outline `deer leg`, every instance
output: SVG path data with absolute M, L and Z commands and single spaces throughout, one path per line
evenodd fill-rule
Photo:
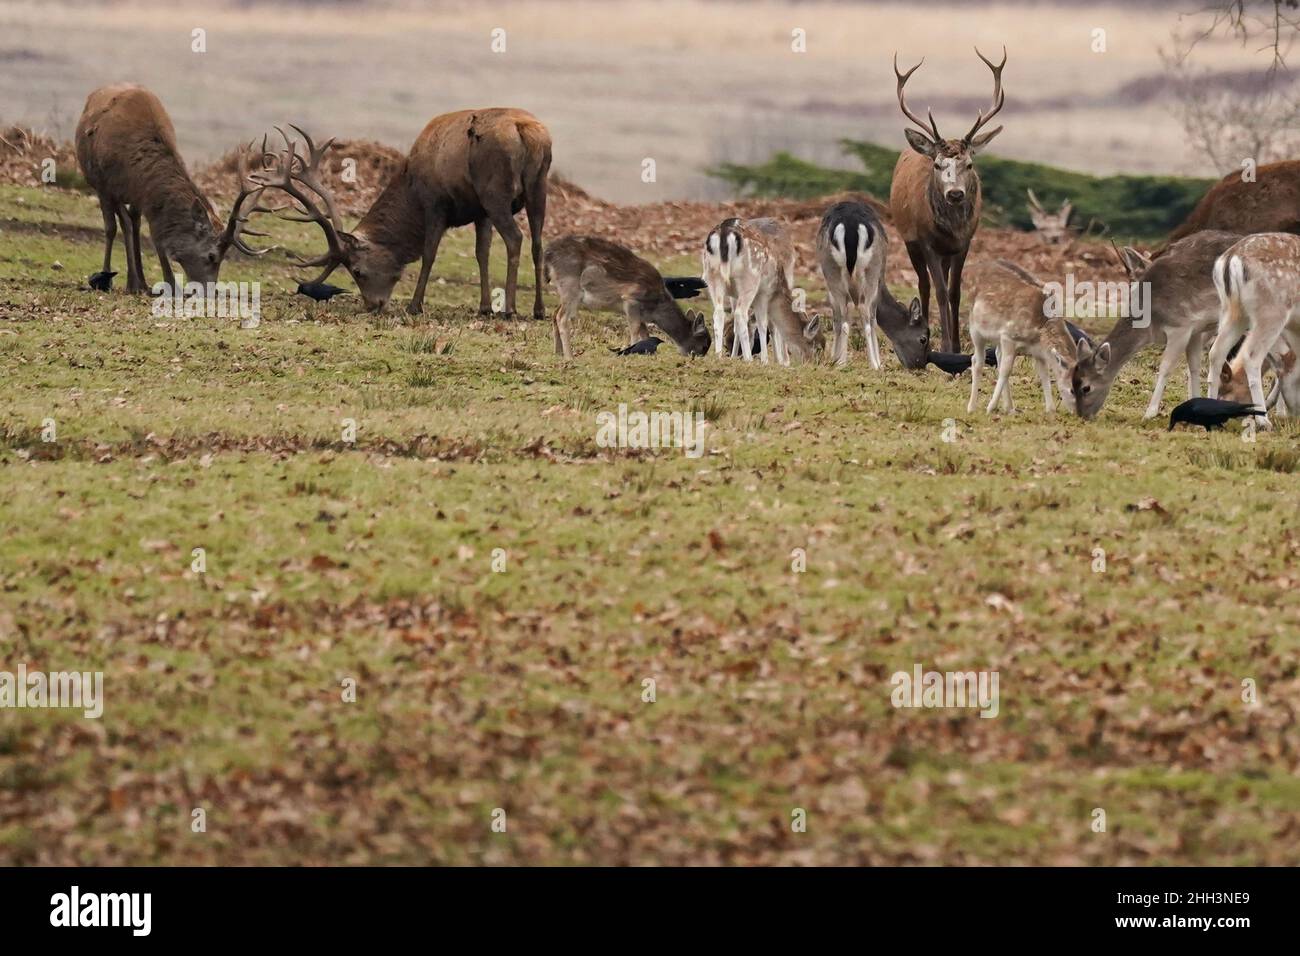
M 576 317 L 582 296 L 580 277 L 572 277 L 567 281 L 556 281 L 556 290 L 560 303 L 554 314 L 554 337 L 556 353 L 566 359 L 572 359 L 571 334 L 573 321 Z
M 967 413 L 974 413 L 977 406 L 979 391 L 979 384 L 983 363 L 984 344 L 977 331 L 972 327 L 971 332 L 973 354 L 972 352 L 971 375 L 972 379 L 970 396 L 967 407 Z
M 475 234 L 475 249 L 480 281 L 480 303 L 478 311 L 479 315 L 490 315 L 492 311 L 489 265 L 492 234 L 491 221 L 486 217 L 482 217 L 474 222 Z
M 769 364 L 768 330 L 769 326 L 768 311 L 769 297 L 765 294 L 760 294 L 754 304 L 755 319 L 759 336 L 759 348 L 760 360 L 762 364 Z
M 1164 390 L 1169 377 L 1180 356 L 1186 353 L 1191 332 L 1187 329 L 1169 328 L 1166 333 L 1166 343 L 1150 401 L 1144 413 L 1144 419 L 1150 419 L 1159 415 Z
M 960 308 L 963 271 L 967 252 L 963 251 L 949 258 L 947 265 L 945 280 L 948 286 L 949 302 L 949 318 L 951 323 L 954 346 L 953 351 L 960 351 Z
M 134 248 L 134 255 L 137 273 L 142 288 L 147 286 L 143 269 L 141 229 L 141 211 L 128 205 L 127 210 L 131 223 L 131 232 Z M 174 275 L 171 280 L 174 284 Z
M 516 297 L 518 270 L 522 241 L 522 234 L 508 204 L 503 207 L 497 206 L 487 212 L 492 223 L 505 242 L 507 253 L 506 301 L 504 313 L 505 317 L 513 317 L 516 313 Z
M 102 271 L 111 272 L 112 248 L 116 238 L 117 228 L 117 219 L 109 200 L 101 194 L 99 199 L 105 232 L 105 247 L 103 260 Z
M 1235 314 L 1227 309 L 1220 316 L 1218 331 L 1210 349 L 1206 373 L 1208 397 L 1217 398 L 1220 390 L 1220 377 L 1226 357 L 1232 346 L 1247 332 L 1248 322 L 1242 310 L 1235 310 Z
M 132 235 L 130 216 L 124 203 L 118 203 L 116 209 L 116 213 L 122 232 L 126 255 L 128 276 L 127 291 L 133 293 L 145 292 L 144 280 L 141 271 L 137 268 L 134 241 Z
M 750 308 L 757 293 L 757 289 L 741 288 L 737 290 L 735 303 L 733 307 L 733 334 L 740 339 L 741 354 L 745 362 L 752 362 L 752 340 L 749 329 L 749 316 Z
M 1053 392 L 1052 378 L 1046 361 L 1036 356 L 1034 360 L 1042 389 L 1043 393 L 1046 413 L 1051 414 L 1055 412 L 1055 402 Z
M 423 313 L 423 302 L 427 285 L 445 227 L 444 222 L 439 218 L 427 215 L 426 222 L 421 267 L 415 290 L 407 309 L 408 314 L 417 315 Z
M 930 281 L 927 262 L 925 257 L 923 244 L 914 241 L 906 243 L 906 248 L 918 280 L 918 296 L 921 304 L 922 318 L 928 327 L 929 317 Z
M 1192 335 L 1189 339 L 1185 354 L 1187 364 L 1188 392 L 1188 399 L 1200 397 L 1201 362 L 1204 345 L 1204 332 L 1199 332 Z
M 932 283 L 934 287 L 939 311 L 942 342 L 942 351 L 959 352 L 959 345 L 952 333 L 952 325 L 949 315 L 949 298 L 941 261 L 938 255 L 927 249 L 925 255 Z
M 167 254 L 163 248 L 155 241 L 154 243 L 155 251 L 158 257 L 163 275 L 164 281 L 167 285 L 174 293 L 176 289 L 176 279 Z
M 830 357 L 835 364 L 842 366 L 848 363 L 850 328 L 850 320 L 847 295 L 841 290 L 833 288 L 828 289 L 832 312 L 833 336 L 830 342 Z
M 1016 353 L 1014 344 L 1003 338 L 1000 343 L 998 373 L 998 379 L 991 399 L 985 412 L 991 414 L 1001 400 L 1006 411 L 1011 412 L 1014 407 L 1010 400 L 1010 387 L 1009 380 Z M 972 355 L 972 370 L 975 366 L 975 361 L 978 355 Z
M 633 345 L 649 337 L 649 330 L 642 316 L 640 306 L 631 300 L 627 300 L 624 310 L 628 328 L 628 345 Z
M 862 316 L 864 332 L 868 353 L 873 369 L 880 370 L 883 366 L 883 362 L 876 321 L 876 307 L 879 290 L 879 284 L 869 288 L 859 306 Z
M 544 271 L 542 237 L 546 211 L 547 196 L 546 189 L 547 176 L 544 171 L 532 188 L 526 191 L 525 202 L 531 240 L 531 249 L 535 275 L 535 299 L 533 313 L 534 320 L 544 319 L 543 284 Z
M 1262 341 L 1262 337 L 1248 336 L 1242 348 L 1244 359 L 1243 365 L 1253 405 L 1262 410 L 1267 410 L 1267 400 L 1262 385 L 1262 368 L 1271 345 Z M 1272 424 L 1266 415 L 1256 418 L 1257 426 L 1262 430 L 1272 429 Z

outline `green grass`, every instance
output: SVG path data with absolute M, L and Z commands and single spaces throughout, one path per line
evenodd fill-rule
M 102 255 L 95 203 L 65 192 L 1 189 L 0 253 L 0 667 L 105 671 L 104 719 L 40 710 L 0 711 L 0 863 L 1051 863 L 1282 864 L 1295 861 L 1297 638 L 1297 433 L 1170 433 L 1140 418 L 1153 378 L 1154 351 L 1124 370 L 1098 422 L 1044 414 L 1030 370 L 1018 368 L 1016 416 L 966 415 L 967 380 L 865 365 L 784 369 L 677 356 L 612 357 L 624 334 L 618 318 L 583 314 L 574 362 L 556 359 L 546 323 L 480 320 L 470 236 L 445 240 L 424 316 L 356 314 L 356 297 L 309 309 L 283 260 L 232 262 L 222 278 L 263 280 L 263 324 L 250 330 L 229 319 L 158 320 L 139 299 L 78 289 Z M 997 669 L 1001 714 L 893 709 L 889 676 L 916 663 L 938 670 Z M 624 402 L 632 409 L 699 411 L 708 423 L 706 455 L 600 448 L 594 418 Z M 319 242 L 309 229 L 279 225 L 276 238 L 303 252 Z M 1241 704 L 1243 679 L 1257 682 L 1259 706 Z M 790 832 L 792 809 L 807 810 L 807 833 Z M 193 808 L 206 809 L 207 833 L 190 832 Z M 1107 810 L 1107 833 L 1090 831 L 1093 808 Z M 506 834 L 490 829 L 496 807 L 509 814 Z M 194 548 L 205 549 L 207 572 L 191 572 Z M 793 550 L 805 550 L 807 572 L 791 572 Z M 356 703 L 342 701 L 343 680 L 356 680 Z
M 978 161 L 987 221 L 1028 230 L 1032 226 L 1026 206 L 1027 189 L 1032 189 L 1046 207 L 1053 210 L 1067 197 L 1075 204 L 1072 222 L 1085 227 L 1094 218 L 1115 237 L 1147 239 L 1162 238 L 1185 218 L 1215 180 L 1168 176 L 1137 175 L 1095 176 L 1040 164 L 1009 160 L 993 155 L 981 155 Z M 869 143 L 844 140 L 843 150 L 862 164 L 862 171 L 827 169 L 781 152 L 761 165 L 722 164 L 712 174 L 753 195 L 813 198 L 844 190 L 864 191 L 887 201 L 898 150 Z

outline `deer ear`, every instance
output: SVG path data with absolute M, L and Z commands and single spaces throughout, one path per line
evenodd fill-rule
M 705 321 L 704 314 L 692 311 L 687 316 L 692 324 L 692 332 L 697 336 L 707 331 Z
M 1102 371 L 1107 367 L 1110 357 L 1110 343 L 1104 342 L 1096 349 L 1095 356 L 1095 364 L 1098 371 Z
M 1231 367 L 1229 363 L 1224 363 L 1220 372 L 1220 382 L 1224 385 L 1230 384 L 1233 377 Z
M 910 324 L 921 324 L 922 320 L 922 306 L 919 297 L 914 297 L 909 306 L 909 320 Z
M 821 334 L 821 315 L 815 314 L 804 328 L 803 333 L 805 339 L 809 341 L 815 340 Z
M 1079 362 L 1083 362 L 1089 359 L 1093 354 L 1093 347 L 1085 340 L 1080 340 L 1077 344 L 1077 356 Z
M 933 158 L 937 148 L 937 144 L 922 132 L 909 128 L 904 130 L 909 145 L 917 152 L 927 156 Z
M 969 141 L 968 145 L 968 149 L 972 156 L 985 146 L 1002 131 L 1003 127 L 1000 126 L 990 131 L 982 134 Z

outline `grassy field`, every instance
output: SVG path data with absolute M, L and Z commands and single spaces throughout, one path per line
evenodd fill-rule
M 548 324 L 479 320 L 471 241 L 464 231 L 445 241 L 425 317 L 358 315 L 354 299 L 311 311 L 294 295 L 285 260 L 230 262 L 222 279 L 263 280 L 263 322 L 253 330 L 227 319 L 159 320 L 137 298 L 81 290 L 102 255 L 98 206 L 75 192 L 4 189 L 0 199 L 0 670 L 103 670 L 104 717 L 40 710 L 0 711 L 0 864 L 721 863 L 808 864 L 1293 864 L 1300 849 L 1300 741 L 1296 728 L 1300 514 L 1295 427 L 1257 436 L 1176 432 L 1139 418 L 1153 378 L 1154 352 L 1127 368 L 1096 423 L 1043 413 L 1029 369 L 1018 368 L 1016 416 L 965 415 L 968 380 L 865 365 L 785 369 L 681 357 L 612 357 L 625 333 L 612 316 L 584 316 L 574 362 L 555 358 Z M 599 448 L 594 419 L 624 402 L 632 409 L 701 410 L 708 420 L 706 455 Z M 1000 713 L 893 708 L 890 675 L 932 669 L 998 671 Z M 281 238 L 303 252 L 320 243 L 305 227 L 280 226 Z M 191 571 L 193 548 L 205 548 L 206 573 Z M 1257 685 L 1258 704 L 1242 703 L 1243 680 Z M 356 442 L 341 441 L 343 419 L 356 420 Z M 806 573 L 792 571 L 794 549 L 806 551 Z

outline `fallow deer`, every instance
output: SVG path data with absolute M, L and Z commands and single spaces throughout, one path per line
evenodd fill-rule
M 818 261 L 825 280 L 832 309 L 833 338 L 831 356 L 836 365 L 847 365 L 851 311 L 856 312 L 862 321 L 868 361 L 873 369 L 880 369 L 882 364 L 876 326 L 876 303 L 883 281 L 888 249 L 888 237 L 878 217 L 867 205 L 857 202 L 842 202 L 834 205 L 823 216 L 816 238 Z
M 724 262 L 725 277 L 735 290 L 733 315 L 734 333 L 740 340 L 744 361 L 752 361 L 752 343 L 749 332 L 748 318 L 752 307 L 757 326 L 761 362 L 768 363 L 767 339 L 769 327 L 772 331 L 773 348 L 778 364 L 788 365 L 792 352 L 804 361 L 811 361 L 826 343 L 819 316 L 810 317 L 794 308 L 792 287 L 790 277 L 793 248 L 788 235 L 783 228 L 773 232 L 741 220 L 732 229 L 735 240 L 734 252 Z
M 732 217 L 721 222 L 707 235 L 702 253 L 702 273 L 712 305 L 713 343 L 715 356 L 723 356 L 725 349 L 725 340 L 728 326 L 733 327 L 731 355 L 739 355 L 742 348 L 739 335 L 735 333 L 734 316 L 736 289 L 731 277 L 730 262 L 738 253 L 741 240 L 736 230 L 743 220 L 752 227 L 778 240 L 785 235 L 785 229 L 773 218 L 759 218 L 748 220 Z M 794 288 L 795 249 L 787 240 L 787 257 L 781 264 L 787 285 Z M 753 348 L 751 341 L 750 354 Z
M 1287 233 L 1261 233 L 1241 239 L 1224 252 L 1213 265 L 1213 281 L 1219 295 L 1221 308 L 1217 334 L 1209 352 L 1209 397 L 1249 402 L 1261 409 L 1268 405 L 1263 389 L 1263 367 L 1271 352 L 1285 344 L 1286 349 L 1278 377 L 1282 398 L 1289 410 L 1300 410 L 1300 378 L 1295 369 L 1295 356 L 1300 353 L 1300 236 Z M 1235 357 L 1225 364 L 1229 351 L 1244 332 L 1245 338 Z M 1266 415 L 1259 419 L 1259 428 L 1270 429 L 1272 424 Z
M 571 338 L 572 324 L 581 306 L 597 310 L 621 311 L 627 319 L 629 346 L 648 337 L 647 323 L 655 324 L 672 339 L 684 355 L 703 355 L 708 352 L 709 338 L 703 315 L 693 310 L 684 313 L 665 285 L 662 276 L 654 266 L 622 246 L 601 238 L 585 236 L 566 236 L 549 244 L 545 257 L 544 276 L 553 284 L 560 301 L 554 317 L 555 352 L 567 359 L 573 357 Z
M 1035 230 L 1047 246 L 1063 244 L 1070 236 L 1069 220 L 1073 210 L 1073 203 L 1068 199 L 1064 200 L 1056 213 L 1050 213 L 1041 204 L 1031 188 L 1027 192 L 1030 218 Z
M 552 140 L 545 126 L 524 110 L 497 108 L 448 113 L 432 119 L 417 138 L 401 167 L 351 233 L 344 230 L 331 193 L 320 177 L 319 163 L 333 142 L 332 138 L 318 147 L 304 131 L 292 126 L 305 140 L 307 155 L 301 157 L 287 135 L 276 171 L 259 181 L 283 190 L 301 206 L 299 220 L 317 222 L 325 233 L 329 252 L 302 265 L 326 267 L 316 281 L 322 281 L 340 264 L 352 275 L 369 310 L 383 310 L 406 264 L 420 258 L 422 267 L 407 312 L 419 315 L 441 238 L 446 229 L 474 223 L 480 282 L 480 314 L 492 312 L 488 265 L 493 227 L 502 236 L 508 252 L 504 315 L 514 315 L 522 234 L 513 215 L 525 208 L 532 241 L 532 257 L 537 278 L 533 317 L 544 319 L 542 292 L 542 241 Z
M 1000 260 L 980 265 L 974 275 L 975 296 L 970 315 L 969 326 L 974 356 L 984 356 L 985 346 L 996 346 L 998 351 L 998 380 L 986 410 L 991 413 L 1001 400 L 1006 412 L 1014 411 L 1009 375 L 1017 353 L 1026 353 L 1033 358 L 1041 382 L 1046 410 L 1053 413 L 1055 406 L 1052 387 L 1054 378 L 1063 404 L 1070 411 L 1074 411 L 1074 400 L 1070 384 L 1070 373 L 1076 359 L 1076 343 L 1062 316 L 1049 316 L 1045 288 L 1037 278 L 1011 263 Z M 972 383 L 967 412 L 975 412 L 983 361 L 973 361 L 971 365 Z
M 987 114 L 981 109 L 973 126 L 961 139 L 943 139 L 930 111 L 926 123 L 907 107 L 903 86 L 922 63 L 901 74 L 894 56 L 898 103 L 904 115 L 921 129 L 904 129 L 910 148 L 899 155 L 891 185 L 890 203 L 894 224 L 904 241 L 917 276 L 922 312 L 928 324 L 930 289 L 933 283 L 939 307 L 943 352 L 958 352 L 960 344 L 959 315 L 963 266 L 973 237 L 978 227 L 982 205 L 980 177 L 974 166 L 974 156 L 1002 130 L 1002 126 L 981 134 L 982 128 L 1000 111 L 1005 103 L 1001 75 L 1006 63 L 1006 50 L 997 66 L 975 50 L 994 75 L 993 101 Z
M 1078 415 L 1089 420 L 1098 415 L 1121 368 L 1141 349 L 1163 342 L 1164 348 L 1151 398 L 1143 418 L 1157 417 L 1169 375 L 1183 356 L 1188 363 L 1188 397 L 1198 397 L 1204 336 L 1213 328 L 1220 312 L 1211 269 L 1216 259 L 1241 237 L 1221 231 L 1203 231 L 1176 242 L 1154 262 L 1127 246 L 1120 255 L 1130 282 L 1144 283 L 1147 289 L 1147 314 L 1121 316 L 1098 347 L 1080 344 L 1079 357 L 1071 379 Z
M 180 154 L 173 125 L 160 100 L 152 92 L 133 84 L 102 87 L 89 95 L 76 129 L 76 155 L 85 179 L 98 195 L 105 231 L 103 273 L 111 273 L 112 246 L 120 223 L 126 252 L 129 292 L 147 292 L 141 253 L 141 219 L 146 219 L 166 284 L 177 288 L 170 260 L 177 260 L 189 281 L 206 285 L 216 281 L 223 261 L 232 247 L 250 255 L 260 255 L 271 250 L 253 250 L 240 239 L 250 210 L 256 209 L 262 189 L 249 181 L 246 152 L 239 152 L 239 192 L 224 228 L 211 204 L 190 176 Z
M 1180 239 L 1201 231 L 1214 230 L 1243 235 L 1270 232 L 1300 233 L 1300 160 L 1289 160 L 1257 166 L 1253 178 L 1246 179 L 1241 172 L 1230 173 L 1208 190 L 1182 224 L 1171 233 L 1164 247 L 1155 253 L 1155 257 L 1163 256 Z

